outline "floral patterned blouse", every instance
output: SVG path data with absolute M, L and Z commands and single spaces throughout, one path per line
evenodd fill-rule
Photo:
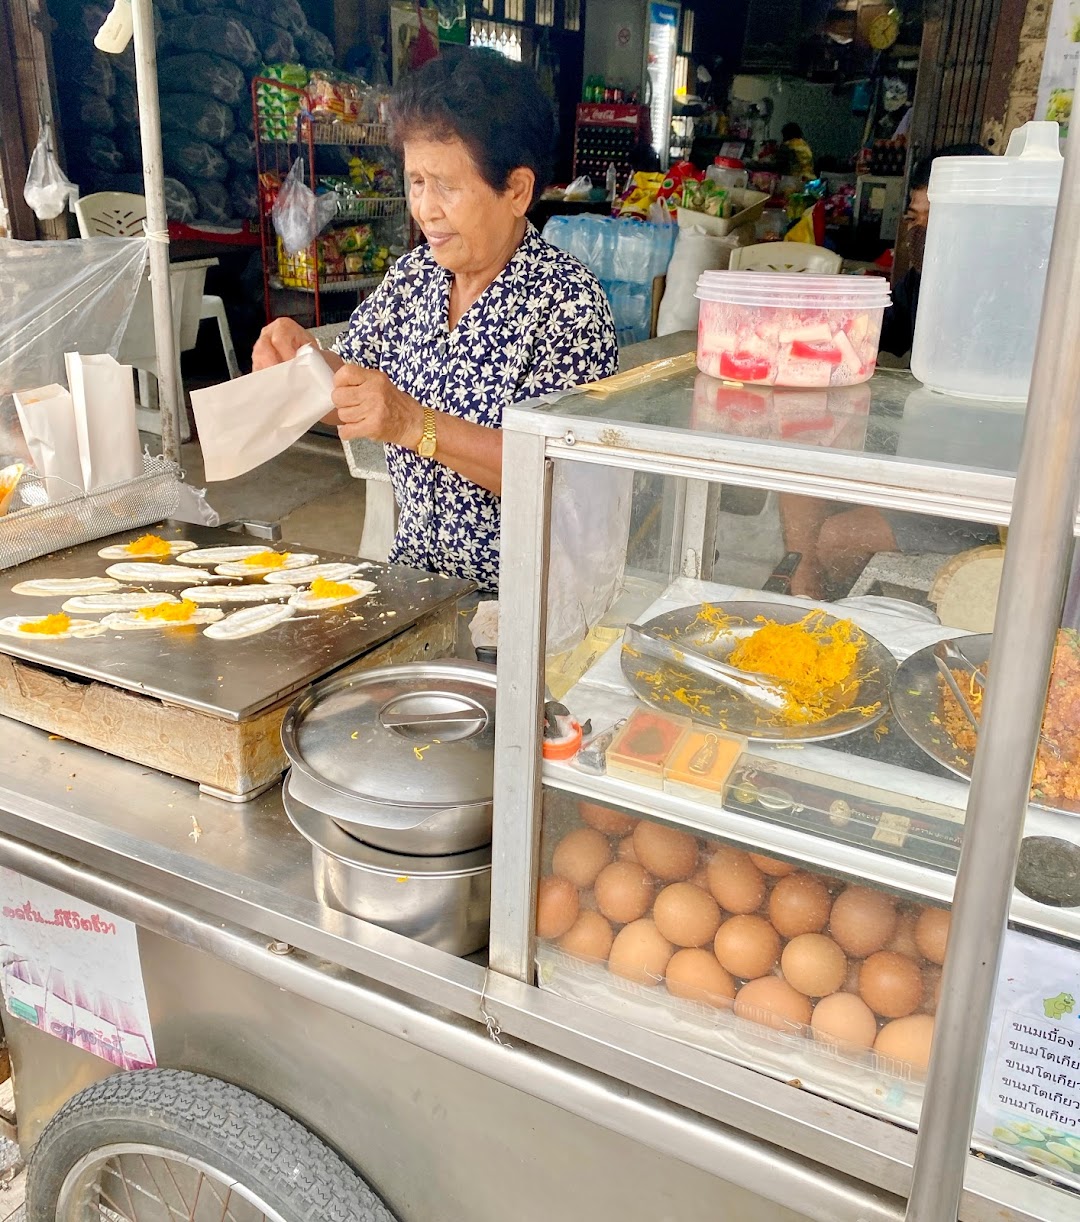
M 488 427 L 500 428 L 505 406 L 597 380 L 618 371 L 617 338 L 610 310 L 598 281 L 577 260 L 546 242 L 530 224 L 522 242 L 502 272 L 450 331 L 448 315 L 452 274 L 438 265 L 425 244 L 399 259 L 380 286 L 359 305 L 334 349 L 348 362 L 382 370 L 396 386 L 424 405 Z M 472 580 L 487 592 L 499 589 L 500 498 L 442 464 L 395 445 L 386 446 L 387 460 L 400 517 L 390 562 Z

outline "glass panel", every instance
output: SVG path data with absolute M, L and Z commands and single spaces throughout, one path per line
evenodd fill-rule
M 472 26 L 471 45 L 494 50 L 517 62 L 521 62 L 522 56 L 521 31 L 518 27 L 490 21 L 473 21 Z
M 567 31 L 576 32 L 581 30 L 581 0 L 564 0 L 564 27 Z
M 504 17 L 506 21 L 520 22 L 524 22 L 525 18 L 525 0 L 504 0 Z
M 798 1078 L 802 1085 L 874 1114 L 913 1124 L 918 1118 L 949 929 L 949 912 L 936 904 L 807 867 L 796 855 L 782 858 L 737 841 L 699 834 L 600 801 L 546 791 L 537 927 L 539 986 L 777 1077 Z
M 553 26 L 555 23 L 555 0 L 536 0 L 535 15 L 535 21 L 537 26 Z

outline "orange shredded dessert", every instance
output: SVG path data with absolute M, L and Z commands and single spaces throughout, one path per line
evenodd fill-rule
M 1036 755 L 1031 791 L 1034 801 L 1080 801 L 1080 635 L 1074 630 L 1060 630 L 1057 637 L 1041 735 Z M 970 754 L 974 752 L 977 740 L 976 732 L 943 679 L 939 677 L 942 724 L 958 748 Z M 953 674 L 977 721 L 981 719 L 983 689 L 969 670 L 953 669 Z M 985 676 L 988 672 L 987 664 L 978 668 Z
M 168 543 L 157 535 L 147 534 L 126 545 L 125 549 L 130 555 L 150 557 L 163 557 L 171 555 L 171 549 Z
M 149 607 L 138 609 L 135 613 L 139 618 L 150 620 L 160 620 L 179 623 L 189 620 L 198 607 L 193 601 L 185 599 L 178 602 L 168 601 Z
M 739 643 L 727 658 L 730 664 L 742 670 L 761 674 L 777 680 L 787 691 L 786 719 L 792 722 L 816 722 L 835 712 L 835 694 L 850 680 L 867 639 L 851 620 L 840 620 L 826 626 L 821 623 L 825 613 L 815 610 L 795 623 L 781 624 L 759 617 L 762 627 Z
M 42 618 L 19 625 L 19 631 L 24 633 L 56 635 L 66 632 L 71 626 L 71 618 L 65 613 L 60 612 L 48 615 Z
M 320 598 L 332 599 L 349 597 L 357 593 L 356 587 L 348 584 L 329 580 L 318 576 L 310 585 L 310 592 L 313 597 Z
M 291 553 L 279 553 L 271 551 L 263 551 L 246 557 L 241 561 L 247 566 L 273 569 L 283 568 Z

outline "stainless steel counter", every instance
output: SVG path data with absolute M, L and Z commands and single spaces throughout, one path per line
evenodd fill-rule
M 653 1148 L 671 1152 L 677 1136 L 682 1159 L 747 1187 L 761 1187 L 762 1143 L 766 1143 L 769 1199 L 792 1204 L 815 1218 L 898 1222 L 914 1153 L 914 1135 L 780 1082 L 487 971 L 480 962 L 457 959 L 318 905 L 312 891 L 309 850 L 285 818 L 276 788 L 242 808 L 199 794 L 197 787 L 49 736 L 24 725 L 0 719 L 0 863 L 76 895 L 85 896 L 155 933 L 235 958 L 246 947 L 242 967 L 270 978 L 275 963 L 296 963 L 283 988 L 321 990 L 323 1003 L 453 1058 L 477 1057 L 475 1046 L 457 1051 L 451 1036 L 462 1021 L 501 1032 L 482 1059 L 485 1073 L 535 1095 L 602 1124 L 622 1127 Z M 1076 1214 L 1074 1197 L 972 1157 L 961 1217 L 967 1222 L 1013 1219 L 1065 1222 Z M 285 962 L 263 949 L 275 940 L 296 948 Z M 393 1014 L 385 1014 L 387 988 L 397 1000 Z M 556 1083 L 549 1069 L 557 1065 L 564 1071 Z M 614 1084 L 597 1096 L 598 1081 Z

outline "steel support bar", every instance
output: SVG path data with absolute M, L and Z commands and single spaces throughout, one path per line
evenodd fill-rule
M 1080 481 L 1080 241 L 1080 147 L 1071 142 L 1066 156 L 1015 491 L 1015 504 L 1002 577 L 989 670 L 956 886 L 946 965 L 907 1214 L 908 1222 L 947 1222 L 957 1216 L 998 975 L 999 963 L 1047 690 L 1049 673 L 1069 570 Z
M 181 394 L 178 342 L 174 329 L 167 217 L 165 201 L 156 51 L 152 0 L 132 0 L 133 35 L 146 210 L 145 230 L 149 240 L 149 262 L 155 339 L 159 376 L 159 405 L 163 456 L 177 464 L 180 460 L 179 398 Z

